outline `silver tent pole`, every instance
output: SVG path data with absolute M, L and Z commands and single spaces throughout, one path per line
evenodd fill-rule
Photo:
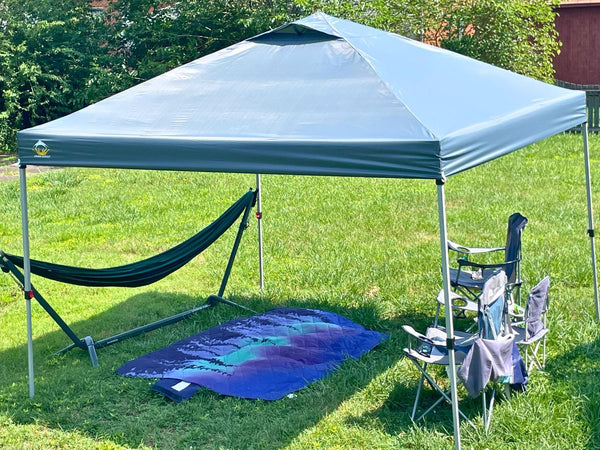
M 258 222 L 258 245 L 259 267 L 259 285 L 261 292 L 264 288 L 264 277 L 263 254 L 263 244 L 262 221 L 262 196 L 261 179 L 261 175 L 257 173 L 256 177 L 257 195 L 257 210 L 256 215 Z
M 31 399 L 34 395 L 34 374 L 33 351 L 31 301 L 32 296 L 30 262 L 29 240 L 28 217 L 27 194 L 26 169 L 25 165 L 19 165 L 20 181 L 21 214 L 22 218 L 22 230 L 24 281 L 24 293 L 26 302 L 27 332 L 28 341 L 27 345 L 28 353 L 28 368 L 29 396 Z
M 592 264 L 593 274 L 596 320 L 600 322 L 600 312 L 599 301 L 598 284 L 596 260 L 596 255 L 594 239 L 593 209 L 592 202 L 591 176 L 589 154 L 588 131 L 588 123 L 586 122 L 582 124 L 583 145 L 584 149 L 585 169 L 588 217 L 588 234 L 590 238 Z
M 445 197 L 444 186 L 444 180 L 436 180 L 438 203 L 438 210 L 440 234 L 441 258 L 443 289 L 444 294 L 445 316 L 449 362 L 448 373 L 449 373 L 451 394 L 455 449 L 461 449 L 459 413 L 457 391 L 456 371 L 454 345 L 454 333 L 452 307 L 450 303 L 450 281 L 446 217 Z

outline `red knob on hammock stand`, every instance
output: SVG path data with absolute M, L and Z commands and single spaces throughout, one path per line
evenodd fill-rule
M 259 221 L 262 217 L 262 212 L 256 212 L 255 214 L 257 219 L 259 219 Z

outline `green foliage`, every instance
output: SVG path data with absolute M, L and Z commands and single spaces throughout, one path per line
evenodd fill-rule
M 554 72 L 551 62 L 560 48 L 554 24 L 556 0 L 547 1 L 543 0 L 395 0 L 391 1 L 379 0 L 295 0 L 309 11 L 321 10 L 330 14 L 349 19 L 438 45 L 512 71 L 546 81 L 552 81 Z
M 165 2 L 161 0 L 115 0 L 108 11 L 93 16 L 88 2 L 73 0 L 54 2 L 46 0 L 0 0 L 0 152 L 15 149 L 15 131 L 57 118 L 177 66 L 317 10 L 418 39 L 428 41 L 516 72 L 548 81 L 553 77 L 552 59 L 558 50 L 553 8 L 557 1 L 525 0 L 265 0 L 192 0 L 181 2 Z
M 150 78 L 185 63 L 285 23 L 295 12 L 297 16 L 299 9 L 291 5 L 290 1 L 282 0 L 191 0 L 183 2 L 166 2 L 159 0 L 119 0 L 111 4 L 111 13 L 114 18 L 110 25 L 113 35 L 111 45 L 122 58 L 132 83 Z
M 284 23 L 294 15 L 299 17 L 301 9 L 284 0 L 192 0 L 184 2 L 170 2 L 147 0 L 119 0 L 110 3 L 109 11 L 93 15 L 88 2 L 73 0 L 54 2 L 46 0 L 0 0 L 0 152 L 15 150 L 15 131 L 63 116 L 116 92 L 187 62 Z
M 0 0 L 0 151 L 14 148 L 15 142 L 14 134 L 16 130 L 29 127 L 64 115 L 82 107 L 106 95 L 115 89 L 110 72 L 103 69 L 101 58 L 108 52 L 103 47 L 102 22 L 92 17 L 87 2 L 72 0 L 53 2 L 33 0 Z
M 459 7 L 450 10 L 444 29 L 443 47 L 496 65 L 521 74 L 549 82 L 553 80 L 554 71 L 552 62 L 559 49 L 558 35 L 554 25 L 555 14 L 554 9 L 559 1 L 519 0 L 480 0 L 461 3 Z

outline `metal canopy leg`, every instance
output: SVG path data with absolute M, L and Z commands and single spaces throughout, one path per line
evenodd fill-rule
M 256 177 L 257 201 L 256 206 L 256 215 L 258 223 L 258 245 L 259 267 L 259 287 L 261 291 L 264 289 L 264 278 L 263 255 L 263 244 L 262 221 L 262 195 L 261 178 L 261 174 L 257 174 Z
M 448 253 L 445 199 L 444 184 L 444 180 L 436 180 L 437 189 L 439 222 L 440 234 L 441 258 L 442 274 L 444 298 L 447 341 L 447 346 L 449 361 L 448 371 L 450 380 L 450 385 L 452 412 L 454 433 L 455 449 L 459 450 L 461 448 L 460 435 L 459 409 L 458 407 L 456 371 L 454 346 L 455 338 L 454 340 L 453 318 L 452 309 L 450 301 L 450 279 Z
M 24 281 L 23 285 L 26 304 L 27 328 L 27 335 L 28 341 L 27 345 L 28 353 L 28 369 L 29 397 L 31 398 L 35 395 L 34 384 L 34 373 L 33 350 L 31 302 L 33 295 L 31 287 L 30 253 L 29 248 L 28 213 L 27 196 L 26 165 L 19 165 L 20 183 L 21 212 L 22 220 L 22 235 L 24 271 Z
M 598 283 L 596 261 L 596 255 L 594 239 L 593 209 L 592 204 L 591 174 L 589 156 L 588 129 L 588 124 L 586 121 L 582 126 L 585 168 L 586 185 L 588 220 L 588 234 L 590 238 L 592 265 L 594 289 L 596 320 L 600 322 L 600 313 L 598 287 Z

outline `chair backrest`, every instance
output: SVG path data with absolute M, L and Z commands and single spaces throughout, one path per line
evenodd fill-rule
M 479 298 L 478 313 L 479 333 L 481 338 L 488 339 L 494 339 L 501 334 L 502 327 L 507 277 L 505 271 L 500 271 L 491 277 L 484 283 L 482 292 Z
M 545 328 L 542 318 L 548 307 L 548 299 L 550 284 L 550 278 L 547 276 L 531 289 L 529 294 L 526 306 L 526 338 L 534 336 L 540 331 Z
M 518 212 L 511 215 L 508 220 L 507 236 L 505 250 L 505 261 L 514 261 L 520 259 L 521 249 L 521 237 L 522 231 L 529 221 Z M 507 278 L 509 283 L 513 283 L 516 281 L 517 273 L 517 263 L 513 263 L 505 267 Z

